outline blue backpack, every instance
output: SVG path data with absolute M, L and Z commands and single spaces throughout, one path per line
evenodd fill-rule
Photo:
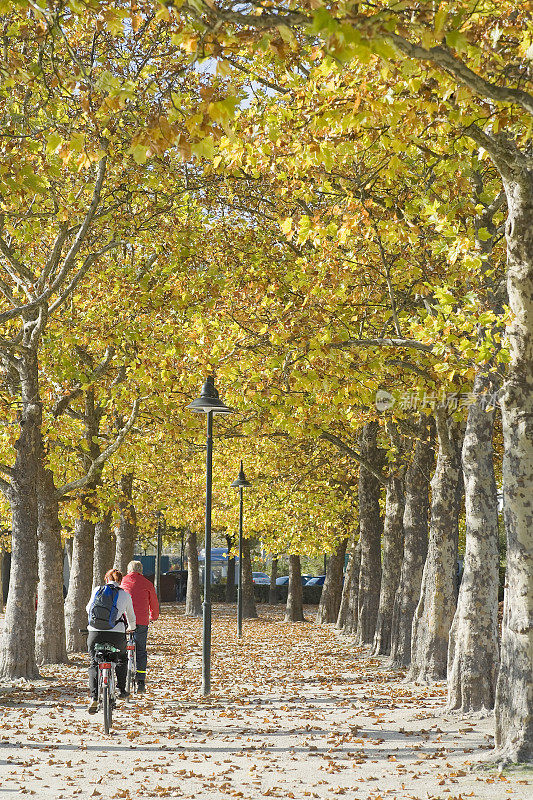
M 89 610 L 88 621 L 88 625 L 98 630 L 111 630 L 117 624 L 118 618 L 117 600 L 120 589 L 118 587 L 107 584 L 98 588 Z

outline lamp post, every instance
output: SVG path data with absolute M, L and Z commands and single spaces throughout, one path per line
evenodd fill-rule
M 204 697 L 210 693 L 211 685 L 211 516 L 212 494 L 212 457 L 213 435 L 213 413 L 231 413 L 232 409 L 225 405 L 219 398 L 218 391 L 214 388 L 214 377 L 209 375 L 202 388 L 200 397 L 190 403 L 186 408 L 195 413 L 205 413 L 207 417 L 206 473 L 205 528 L 205 564 L 203 616 L 202 655 L 202 690 Z
M 242 547 L 243 533 L 243 487 L 247 487 L 251 485 L 245 476 L 243 468 L 243 462 L 241 461 L 239 474 L 236 480 L 232 482 L 231 487 L 239 489 L 240 500 L 239 513 L 239 558 L 237 614 L 237 635 L 240 640 L 242 636 L 242 571 L 243 551 Z
M 162 539 L 162 513 L 159 509 L 157 513 L 157 541 L 155 563 L 154 586 L 158 601 L 161 601 L 160 579 L 161 569 L 161 561 Z

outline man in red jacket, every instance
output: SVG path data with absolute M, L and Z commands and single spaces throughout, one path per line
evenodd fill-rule
M 153 583 L 143 576 L 143 567 L 141 561 L 132 561 L 128 564 L 126 576 L 122 579 L 121 587 L 131 595 L 137 623 L 135 637 L 137 666 L 136 679 L 138 692 L 145 692 L 145 686 L 147 659 L 146 645 L 149 622 L 157 620 L 159 613 L 159 605 Z

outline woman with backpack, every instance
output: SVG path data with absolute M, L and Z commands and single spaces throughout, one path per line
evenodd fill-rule
M 98 688 L 98 664 L 95 657 L 94 646 L 98 643 L 108 643 L 113 645 L 118 649 L 116 665 L 117 684 L 120 698 L 125 698 L 130 695 L 125 689 L 127 673 L 126 631 L 133 631 L 136 627 L 136 620 L 131 595 L 119 586 L 122 579 L 122 573 L 116 569 L 110 569 L 105 575 L 105 584 L 94 588 L 91 598 L 86 608 L 88 615 L 88 649 L 90 657 L 89 676 L 90 703 L 88 709 L 88 714 L 95 714 L 97 710 Z

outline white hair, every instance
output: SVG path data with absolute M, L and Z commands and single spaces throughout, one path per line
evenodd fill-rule
M 138 573 L 143 574 L 143 566 L 141 562 L 137 560 L 133 560 L 128 563 L 127 569 L 127 573 Z

